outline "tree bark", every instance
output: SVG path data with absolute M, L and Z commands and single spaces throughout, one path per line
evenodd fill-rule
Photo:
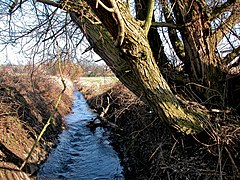
M 157 62 L 159 68 L 162 69 L 168 65 L 169 64 L 168 60 L 164 51 L 164 48 L 157 29 L 152 27 L 153 28 L 150 28 L 148 35 L 148 40 L 154 57 Z M 146 17 L 147 11 L 148 0 L 135 0 L 136 18 L 137 19 L 144 21 L 145 21 Z M 155 22 L 155 19 L 153 15 L 152 23 L 153 22 Z
M 204 113 L 191 110 L 184 110 L 180 105 L 161 74 L 154 58 L 147 38 L 143 30 L 140 25 L 141 24 L 132 17 L 125 5 L 118 2 L 118 7 L 121 12 L 121 15 L 123 19 L 125 28 L 123 44 L 119 47 L 114 46 L 114 42 L 118 33 L 112 28 L 117 28 L 117 24 L 112 14 L 107 12 L 104 8 L 95 8 L 95 2 L 86 0 L 105 27 L 101 25 L 95 25 L 91 23 L 86 19 L 81 19 L 74 13 L 71 14 L 72 18 L 85 34 L 88 40 L 95 50 L 105 61 L 123 84 L 144 101 L 150 105 L 158 115 L 162 121 L 175 128 L 182 133 L 190 134 L 194 134 L 202 131 L 205 125 L 203 124 L 208 120 Z M 102 2 L 109 7 L 111 7 L 111 3 L 107 0 Z
M 198 83 L 208 88 L 214 89 L 214 91 L 219 91 L 217 92 L 222 93 L 224 89 L 223 87 L 223 83 L 226 75 L 225 64 L 222 63 L 221 59 L 217 56 L 215 51 L 217 46 L 217 42 L 212 37 L 212 31 L 210 21 L 210 16 L 206 1 L 202 0 L 189 2 L 188 0 L 182 0 L 177 2 L 174 8 L 174 14 L 178 16 L 177 20 L 177 24 L 182 24 L 185 26 L 179 29 L 181 34 L 184 46 L 186 63 L 185 66 L 187 70 L 186 74 L 187 73 L 190 77 L 192 82 Z M 213 94 L 207 94 L 206 97 L 207 98 Z

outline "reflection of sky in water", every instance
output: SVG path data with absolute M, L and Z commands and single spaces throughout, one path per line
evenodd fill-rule
M 73 107 L 73 112 L 66 117 L 67 129 L 60 135 L 59 139 L 59 143 L 56 149 L 53 150 L 45 164 L 41 168 L 39 173 L 40 179 L 64 179 L 89 180 L 93 179 L 98 180 L 102 179 L 106 180 L 119 179 L 124 179 L 122 173 L 121 175 L 122 169 L 120 165 L 119 159 L 116 153 L 110 145 L 108 140 L 108 136 L 103 128 L 97 128 L 94 133 L 89 130 L 85 125 L 90 119 L 95 117 L 96 115 L 91 112 L 83 97 L 79 92 L 75 92 L 74 102 Z

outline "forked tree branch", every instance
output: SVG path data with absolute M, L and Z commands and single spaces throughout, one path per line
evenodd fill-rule
M 87 3 L 95 13 L 96 15 L 105 26 L 110 28 L 107 28 L 109 32 L 112 36 L 116 38 L 116 40 L 114 44 L 117 47 L 121 46 L 124 40 L 125 34 L 125 24 L 119 9 L 121 1 L 113 0 L 97 0 L 99 1 L 86 0 Z M 107 22 L 106 20 L 107 18 Z

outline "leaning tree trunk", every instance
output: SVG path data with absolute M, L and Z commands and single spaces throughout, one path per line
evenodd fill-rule
M 144 101 L 150 105 L 163 121 L 180 131 L 188 134 L 193 133 L 197 133 L 203 129 L 203 123 L 206 119 L 206 116 L 202 113 L 190 110 L 188 112 L 181 107 L 161 74 L 154 58 L 147 38 L 144 31 L 140 25 L 141 23 L 137 22 L 130 14 L 126 6 L 123 4 L 118 3 L 118 5 L 125 28 L 124 33 L 124 41 L 120 46 L 116 47 L 113 43 L 118 35 L 118 25 L 113 14 L 108 12 L 103 8 L 101 6 L 96 9 L 95 2 L 89 0 L 88 3 L 92 8 L 97 16 L 105 26 L 93 24 L 85 18 L 81 18 L 75 13 L 71 13 L 72 18 L 85 34 L 88 40 L 96 52 L 101 56 L 123 84 Z M 111 5 L 108 1 L 104 1 L 104 4 L 111 8 Z

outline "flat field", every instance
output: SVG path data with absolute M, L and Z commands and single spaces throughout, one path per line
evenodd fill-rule
M 79 81 L 79 82 L 81 85 L 82 86 L 89 86 L 93 87 L 95 86 L 100 87 L 102 85 L 110 84 L 115 83 L 119 80 L 114 76 L 112 77 L 81 77 Z
M 110 89 L 118 82 L 119 82 L 117 78 L 113 76 L 114 77 L 81 77 L 79 81 L 78 83 L 77 81 L 77 86 L 82 93 L 84 94 L 87 99 L 89 99 L 93 97 L 103 93 Z

